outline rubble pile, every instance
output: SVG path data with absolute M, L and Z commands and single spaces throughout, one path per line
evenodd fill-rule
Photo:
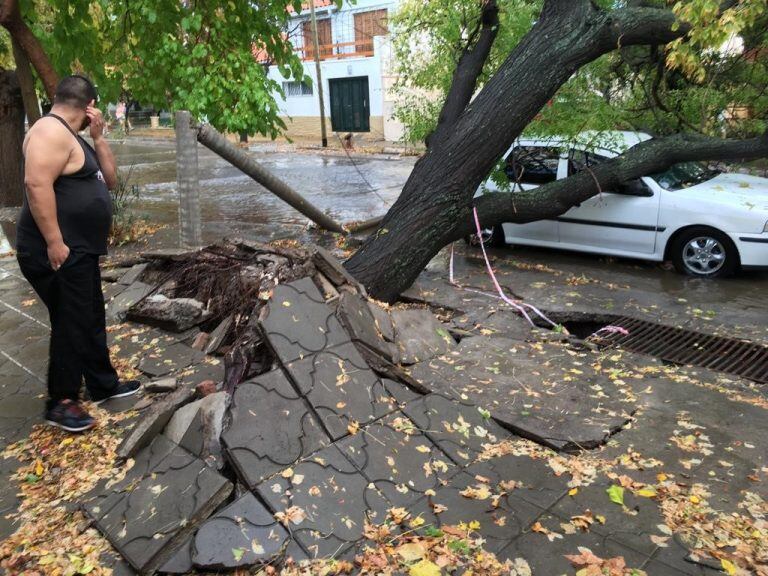
M 391 522 L 394 510 L 417 510 L 437 526 L 469 507 L 491 549 L 499 552 L 541 511 L 536 507 L 543 496 L 533 487 L 529 496 L 507 495 L 493 507 L 462 497 L 484 468 L 476 462 L 484 446 L 511 438 L 514 431 L 560 449 L 571 439 L 599 442 L 629 417 L 605 385 L 604 399 L 577 396 L 590 381 L 585 379 L 572 389 L 559 382 L 561 403 L 549 402 L 546 414 L 537 414 L 523 399 L 524 391 L 542 376 L 525 376 L 503 359 L 510 354 L 528 363 L 534 334 L 509 313 L 505 340 L 481 324 L 487 315 L 473 322 L 455 307 L 441 323 L 427 307 L 386 307 L 368 299 L 364 290 L 327 251 L 318 247 L 303 249 L 234 241 L 189 253 L 173 252 L 152 253 L 120 273 L 110 274 L 108 314 L 144 324 L 124 324 L 109 337 L 124 353 L 134 348 L 141 352 L 136 367 L 146 381 L 140 414 L 117 452 L 123 464 L 117 476 L 101 483 L 82 502 L 83 510 L 139 574 L 205 572 L 331 556 L 350 560 L 359 552 L 366 526 Z M 432 499 L 451 504 L 451 513 L 438 518 Z M 567 485 L 546 486 L 546 500 L 566 493 Z M 489 365 L 480 350 L 488 345 L 493 351 Z M 530 464 L 515 464 L 524 475 Z M 588 426 L 579 430 L 577 421 L 586 419 Z

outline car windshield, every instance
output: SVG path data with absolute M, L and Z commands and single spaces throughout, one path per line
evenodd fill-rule
M 720 173 L 720 171 L 711 169 L 704 163 L 696 162 L 684 162 L 675 164 L 663 172 L 651 175 L 651 176 L 662 188 L 672 191 L 679 190 L 711 179 Z

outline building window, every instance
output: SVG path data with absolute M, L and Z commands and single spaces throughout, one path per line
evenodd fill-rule
M 330 57 L 333 53 L 331 19 L 325 19 L 317 20 L 317 32 L 320 57 L 323 59 Z M 309 60 L 314 59 L 314 50 L 311 21 L 306 19 L 302 24 L 303 38 L 303 43 L 304 47 L 303 51 L 304 59 Z
M 286 97 L 293 96 L 301 96 L 312 95 L 313 93 L 312 85 L 303 81 L 287 81 L 282 83 L 283 91 Z
M 383 36 L 388 34 L 388 14 L 386 9 L 367 11 L 354 14 L 354 19 L 356 52 L 366 55 L 373 55 L 373 37 L 378 36 Z

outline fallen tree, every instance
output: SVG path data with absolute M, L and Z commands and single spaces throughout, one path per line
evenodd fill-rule
M 458 61 L 436 128 L 427 140 L 428 150 L 415 166 L 401 194 L 376 231 L 344 265 L 378 299 L 392 301 L 413 282 L 426 264 L 442 247 L 466 235 L 472 228 L 471 210 L 476 190 L 513 142 L 575 72 L 602 55 L 627 46 L 659 46 L 687 36 L 693 27 L 678 20 L 673 10 L 632 1 L 619 8 L 603 8 L 588 0 L 546 0 L 537 21 L 474 98 L 477 82 L 496 34 L 498 8 L 495 0 L 485 0 L 475 43 L 468 44 Z M 476 201 L 483 227 L 508 222 L 528 222 L 560 215 L 576 204 L 615 185 L 686 160 L 725 159 L 747 159 L 768 155 L 768 137 L 735 141 L 691 135 L 678 135 L 645 143 L 594 169 L 522 194 L 483 197 Z M 736 10 L 740 1 L 722 2 L 720 10 Z

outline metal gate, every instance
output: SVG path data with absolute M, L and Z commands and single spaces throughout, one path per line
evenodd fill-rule
M 331 118 L 332 130 L 336 132 L 370 132 L 370 116 L 368 76 L 358 77 L 330 79 L 329 84 L 331 111 Z

